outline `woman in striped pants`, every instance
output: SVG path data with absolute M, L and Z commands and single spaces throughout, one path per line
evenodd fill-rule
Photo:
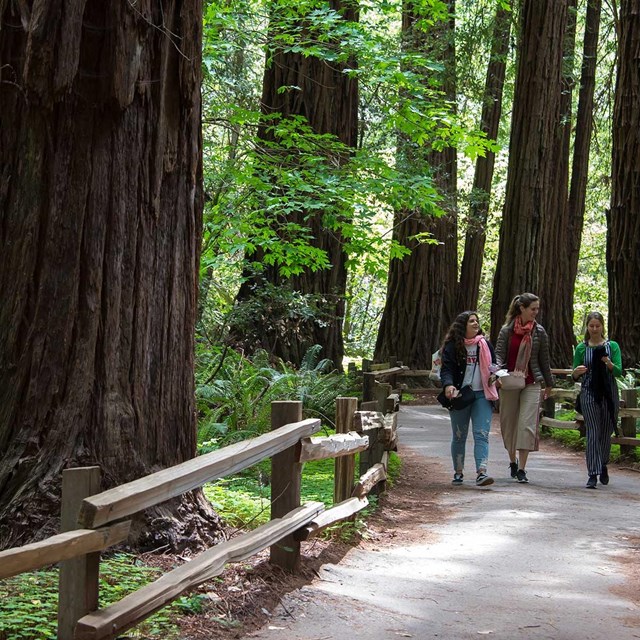
M 574 352 L 573 365 L 573 380 L 582 377 L 580 396 L 581 408 L 586 428 L 586 460 L 588 475 L 587 488 L 596 489 L 599 474 L 601 484 L 605 485 L 609 483 L 608 467 L 611 444 L 611 434 L 616 431 L 619 405 L 619 396 L 615 377 L 622 375 L 621 355 L 619 346 L 616 342 L 606 339 L 604 319 L 601 313 L 595 311 L 587 314 L 585 340 L 578 344 Z

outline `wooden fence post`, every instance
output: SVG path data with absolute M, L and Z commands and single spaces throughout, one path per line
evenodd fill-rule
M 373 372 L 363 372 L 363 394 L 362 401 L 366 402 L 375 400 L 375 389 L 376 381 L 375 376 L 377 375 Z
M 620 419 L 622 436 L 636 438 L 636 417 L 624 417 Z M 634 389 L 624 389 L 622 392 L 622 398 L 624 401 L 625 408 L 637 408 L 637 391 Z M 632 446 L 621 445 L 621 455 L 628 456 L 632 455 L 636 448 Z
M 369 447 L 364 451 L 360 452 L 360 457 L 359 472 L 360 476 L 364 475 L 368 470 L 376 464 L 382 461 L 385 451 L 384 444 L 381 439 L 380 429 L 372 429 L 367 432 L 369 439 Z M 376 400 L 370 404 L 376 404 L 375 410 L 385 415 L 387 399 L 391 391 L 391 385 L 383 383 L 375 385 Z M 381 482 L 371 490 L 372 495 L 377 495 L 385 490 L 385 484 Z M 364 411 L 365 404 L 360 406 Z M 373 407 L 367 407 L 368 410 L 373 410 Z
M 385 408 L 386 410 L 387 398 L 391 395 L 392 389 L 392 385 L 387 383 L 378 383 L 375 388 L 375 398 L 377 402 L 377 411 L 384 414 L 386 413 Z
M 79 619 L 98 608 L 100 552 L 96 552 L 61 562 L 59 574 L 58 640 L 73 640 L 76 624 Z M 61 533 L 78 529 L 77 521 L 81 504 L 83 499 L 100 492 L 101 473 L 99 466 L 67 469 L 63 470 L 62 483 Z
M 300 493 L 302 465 L 298 462 L 300 445 L 299 443 L 273 456 L 271 460 L 271 519 L 282 517 L 294 509 L 300 506 L 301 500 Z M 288 535 L 270 548 L 270 562 L 290 572 L 295 571 L 300 562 L 300 542 Z M 271 405 L 271 429 L 274 430 L 288 424 L 294 423 L 302 420 L 302 401 L 274 401 Z
M 369 448 L 360 453 L 359 475 L 362 476 L 372 467 L 376 464 L 382 461 L 385 452 L 383 443 L 380 438 L 380 429 L 371 429 L 366 432 L 369 439 Z M 379 483 L 369 492 L 373 495 L 379 495 L 384 489 L 383 483 Z
M 354 484 L 355 458 L 356 454 L 335 458 L 334 502 L 336 504 L 351 497 Z M 352 430 L 354 415 L 358 408 L 358 398 L 342 397 L 336 399 L 336 433 L 347 433 Z

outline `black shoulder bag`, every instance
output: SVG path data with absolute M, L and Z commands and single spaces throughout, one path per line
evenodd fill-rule
M 444 389 L 441 392 L 437 397 L 438 402 L 445 408 L 452 410 L 460 410 L 466 408 L 474 402 L 475 398 L 475 393 L 469 384 L 460 388 L 457 396 L 450 399 L 446 397 Z M 475 373 L 475 369 L 479 359 L 479 346 L 472 374 L 472 380 Z

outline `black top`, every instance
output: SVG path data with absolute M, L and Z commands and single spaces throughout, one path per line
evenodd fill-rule
M 454 340 L 450 340 L 445 344 L 441 354 L 442 360 L 440 375 L 443 389 L 450 385 L 453 385 L 460 390 L 464 379 L 467 364 L 465 356 L 464 361 L 459 361 Z M 491 343 L 487 340 L 488 345 L 491 353 L 491 362 L 496 362 L 494 349 Z M 479 344 L 478 346 L 478 363 L 479 361 Z

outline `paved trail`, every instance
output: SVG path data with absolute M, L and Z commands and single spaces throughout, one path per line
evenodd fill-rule
M 612 469 L 610 486 L 585 490 L 586 473 L 583 458 L 544 443 L 540 452 L 531 454 L 528 466 L 530 485 L 519 485 L 507 477 L 507 459 L 498 432 L 491 431 L 489 472 L 497 483 L 484 489 L 473 486 L 472 436 L 466 445 L 469 482 L 461 487 L 450 486 L 448 412 L 438 407 L 403 407 L 400 416 L 400 441 L 430 461 L 436 475 L 432 483 L 440 488 L 438 499 L 448 516 L 439 525 L 415 523 L 436 535 L 426 535 L 423 542 L 404 545 L 402 540 L 377 550 L 353 549 L 338 565 L 324 565 L 317 581 L 287 596 L 268 625 L 247 637 L 263 640 L 384 640 L 402 637 L 449 640 L 485 637 L 497 639 L 622 640 L 640 638 L 640 606 L 624 596 L 632 588 L 638 589 L 638 581 L 625 575 L 624 560 L 637 552 L 640 533 L 640 474 Z

